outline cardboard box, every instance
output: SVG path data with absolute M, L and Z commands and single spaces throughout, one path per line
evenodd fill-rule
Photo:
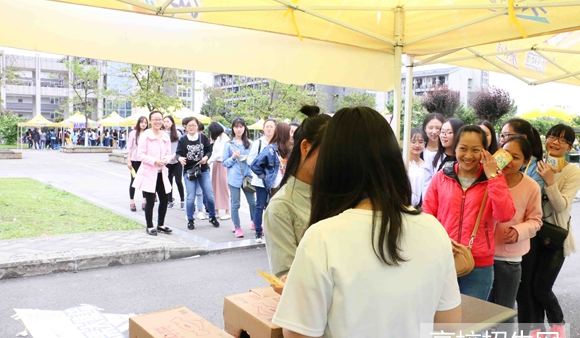
M 250 292 L 226 297 L 224 301 L 224 322 L 226 332 L 238 338 L 283 338 L 282 329 L 271 322 L 281 297 L 270 287 L 251 289 Z
M 129 318 L 129 338 L 190 338 L 194 337 L 217 338 L 232 338 L 232 336 L 213 325 L 206 320 L 185 307 L 176 308 L 162 311 L 133 317 Z

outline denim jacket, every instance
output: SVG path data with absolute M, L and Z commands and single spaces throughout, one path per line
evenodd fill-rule
M 249 155 L 251 147 L 251 141 L 250 142 L 250 146 L 246 149 L 243 144 L 238 144 L 233 140 L 226 143 L 224 147 L 222 165 L 228 169 L 228 184 L 234 187 L 238 188 L 242 187 L 243 178 L 248 176 L 252 176 L 249 166 L 246 160 L 240 162 L 240 157 L 236 159 L 232 159 L 233 151 L 235 150 L 240 152 L 240 156 L 246 156 Z M 240 164 L 241 162 L 242 170 L 240 169 Z M 214 161 L 214 165 L 217 165 Z M 242 177 L 242 175 L 242 171 L 244 173 Z
M 270 192 L 276 180 L 280 166 L 280 161 L 277 154 L 278 153 L 278 149 L 276 144 L 270 144 L 264 149 L 262 151 L 251 164 L 251 169 L 257 176 L 259 178 L 263 180 L 265 189 Z

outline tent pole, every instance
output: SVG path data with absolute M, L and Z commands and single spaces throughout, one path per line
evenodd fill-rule
M 568 74 L 572 73 L 554 61 L 552 60 L 543 53 L 539 51 L 535 51 L 535 53 L 539 55 L 543 58 L 548 62 L 558 68 L 564 72 Z M 576 76 L 573 76 L 577 79 L 580 80 L 580 77 Z
M 468 52 L 469 51 L 478 57 L 479 57 L 508 74 L 513 76 L 525 83 L 529 85 L 531 84 L 531 82 L 520 76 L 511 70 L 504 66 L 496 62 L 492 61 L 486 57 L 477 53 L 478 52 L 471 48 L 467 48 Z
M 391 127 L 392 127 L 396 138 L 399 143 L 400 139 L 401 105 L 402 94 L 401 75 L 402 60 L 403 38 L 403 13 L 402 8 L 397 8 L 395 15 L 395 39 L 397 42 L 394 49 L 394 69 L 393 73 L 394 91 L 394 99 L 393 116 L 391 122 Z
M 412 123 L 413 103 L 413 80 L 414 56 L 407 56 L 406 81 L 406 88 L 405 111 L 404 133 L 403 142 L 403 154 L 405 165 L 407 169 L 409 168 L 410 152 L 410 144 L 411 138 L 410 136 Z
M 489 53 L 479 53 L 476 55 L 472 55 L 452 58 L 440 59 L 440 57 L 444 57 L 446 55 L 451 54 L 459 50 L 452 51 L 451 53 L 447 52 L 442 53 L 423 60 L 415 64 L 415 66 L 420 66 L 433 63 L 447 63 L 461 61 L 470 60 L 482 57 L 501 55 L 530 51 L 534 49 L 531 48 L 523 48 L 517 49 L 495 52 Z
M 580 71 L 570 73 L 556 76 L 554 76 L 534 81 L 533 81 L 529 84 L 534 85 L 538 85 L 550 82 L 561 80 L 570 77 L 574 77 L 578 75 L 580 75 Z

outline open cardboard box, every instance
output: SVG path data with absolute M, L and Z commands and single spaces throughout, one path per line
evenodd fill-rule
M 216 338 L 232 338 L 232 336 L 213 325 L 206 320 L 185 307 L 176 308 L 152 313 L 129 318 L 129 334 L 130 338 L 191 338 L 195 337 Z
M 270 287 L 251 289 L 250 292 L 226 297 L 224 301 L 224 315 L 225 331 L 238 338 L 283 338 L 282 329 L 271 322 L 281 296 Z M 462 323 L 465 323 L 459 328 L 466 332 L 478 332 L 490 328 L 495 323 L 500 323 L 512 318 L 517 314 L 514 310 L 488 302 L 464 295 L 462 295 Z
M 261 288 L 252 289 L 247 293 L 239 294 L 225 297 L 224 304 L 224 323 L 226 332 L 238 338 L 244 338 L 248 337 L 255 338 L 283 338 L 282 329 L 271 322 L 281 296 L 270 287 Z

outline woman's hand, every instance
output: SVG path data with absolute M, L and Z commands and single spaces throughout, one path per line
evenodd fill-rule
M 460 252 L 457 248 L 457 247 L 461 245 L 456 241 L 455 240 L 450 238 L 450 239 L 452 246 L 453 253 L 454 255 Z
M 496 160 L 487 150 L 483 150 L 482 154 L 482 158 L 483 168 L 487 178 L 494 177 L 492 176 L 497 176 L 497 164 Z
M 201 159 L 200 164 L 202 165 L 206 164 L 208 160 L 208 158 L 209 157 L 205 156 Z
M 187 165 L 186 164 L 186 158 L 184 157 L 178 157 L 178 162 L 183 166 Z
M 554 172 L 552 168 L 547 164 L 543 161 L 539 160 L 537 162 L 537 166 L 536 170 L 537 172 L 542 178 L 546 183 L 547 186 L 551 186 L 556 183 L 555 182 Z
M 159 160 L 155 161 L 155 165 L 160 166 L 158 167 L 162 167 L 166 165 L 167 164 L 167 160 L 165 159 L 161 160 Z
M 513 244 L 517 242 L 518 240 L 519 235 L 516 229 L 512 227 L 510 227 L 504 231 L 504 243 L 507 244 Z
M 132 168 L 132 164 L 130 160 L 127 160 L 127 166 L 130 171 Z
M 238 151 L 233 151 L 232 158 L 232 159 L 236 159 L 240 156 L 240 152 Z

